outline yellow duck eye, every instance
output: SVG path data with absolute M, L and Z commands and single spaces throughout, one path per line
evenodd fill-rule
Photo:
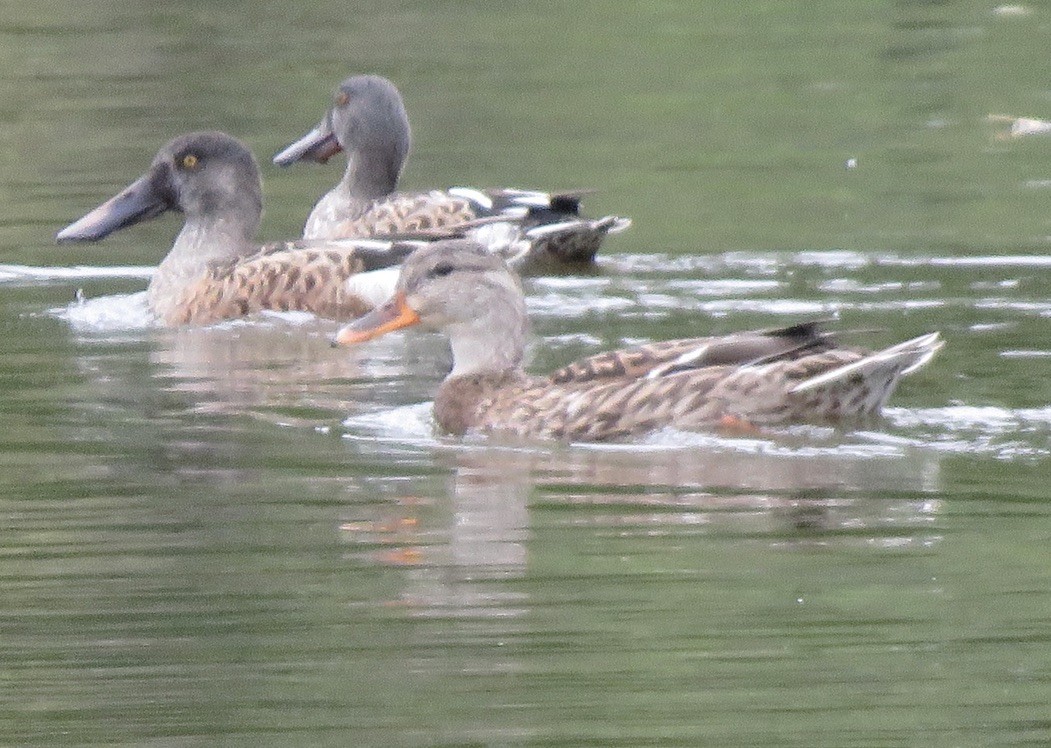
M 186 169 L 193 169 L 197 167 L 199 160 L 197 156 L 191 153 L 183 156 L 180 162 L 181 166 Z
M 350 96 L 345 91 L 341 91 L 336 94 L 335 100 L 335 104 L 338 106 L 343 106 L 347 104 L 350 100 Z

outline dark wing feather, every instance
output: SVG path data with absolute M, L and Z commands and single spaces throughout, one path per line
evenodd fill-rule
M 829 349 L 835 345 L 832 335 L 822 330 L 820 321 L 813 321 L 791 326 L 722 336 L 681 339 L 645 344 L 631 348 L 605 352 L 571 363 L 552 373 L 549 379 L 554 383 L 583 382 L 616 378 L 636 378 L 646 376 L 657 376 L 708 367 L 753 364 L 797 357 L 810 353 Z

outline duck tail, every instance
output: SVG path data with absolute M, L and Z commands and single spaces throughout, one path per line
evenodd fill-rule
M 617 216 L 606 216 L 594 219 L 580 216 L 581 199 L 591 191 L 566 191 L 554 193 L 506 188 L 495 190 L 481 190 L 460 187 L 447 190 L 450 195 L 470 202 L 478 217 L 458 225 L 454 229 L 489 248 L 491 252 L 499 254 L 515 267 L 536 263 L 585 264 L 592 262 L 606 236 L 622 232 L 631 225 L 630 219 Z
M 939 333 L 932 332 L 869 354 L 855 361 L 835 368 L 804 380 L 791 389 L 791 394 L 814 393 L 840 394 L 847 390 L 869 390 L 871 397 L 859 403 L 859 412 L 877 412 L 893 392 L 900 379 L 918 370 L 928 363 L 944 345 Z
M 526 236 L 532 245 L 529 260 L 542 262 L 552 260 L 562 263 L 587 264 L 593 262 L 606 236 L 624 231 L 631 225 L 631 219 L 610 215 L 595 219 L 577 217 L 534 226 L 526 230 Z

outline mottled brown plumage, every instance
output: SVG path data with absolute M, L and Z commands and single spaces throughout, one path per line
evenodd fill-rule
M 347 238 L 414 234 L 467 228 L 472 238 L 515 264 L 550 261 L 580 263 L 592 261 L 606 235 L 626 229 L 631 221 L 613 216 L 593 220 L 579 216 L 581 192 L 552 193 L 506 189 L 481 190 L 464 188 L 413 193 L 395 191 L 409 151 L 411 138 L 409 122 L 400 93 L 391 82 L 379 76 L 361 75 L 346 79 L 337 90 L 333 104 L 318 126 L 274 156 L 274 162 L 282 166 L 305 160 L 323 162 L 342 149 L 347 155 L 347 166 L 342 180 L 316 204 L 305 224 L 304 238 Z M 549 227 L 549 231 L 523 233 L 539 227 Z
M 586 441 L 619 439 L 663 428 L 710 429 L 727 423 L 756 425 L 839 420 L 878 413 L 900 378 L 924 365 L 943 345 L 934 332 L 876 352 L 841 347 L 815 323 L 715 337 L 675 340 L 604 353 L 568 365 L 547 376 L 530 376 L 520 369 L 527 330 L 524 303 L 519 285 L 503 263 L 469 242 L 452 240 L 416 251 L 402 266 L 395 294 L 389 302 L 339 331 L 337 343 L 356 343 L 417 322 L 443 330 L 450 339 L 455 366 L 435 394 L 435 420 L 442 430 L 456 435 L 472 431 Z
M 373 308 L 371 302 L 347 288 L 347 279 L 371 269 L 359 246 L 306 249 L 296 243 L 265 246 L 255 255 L 209 265 L 203 277 L 188 286 L 165 320 L 169 324 L 204 324 L 267 310 L 288 311 L 293 310 L 310 312 L 323 318 L 345 320 L 361 316 Z
M 413 235 L 445 229 L 458 228 L 478 217 L 468 201 L 439 191 L 427 193 L 393 193 L 381 199 L 358 203 L 357 210 L 349 211 L 333 219 L 322 219 L 313 215 L 303 235 L 308 238 L 350 238 L 408 234 Z
M 253 244 L 262 209 L 259 170 L 249 150 L 236 139 L 219 132 L 199 132 L 177 137 L 161 148 L 148 171 L 121 192 L 57 234 L 58 241 L 96 241 L 117 230 L 172 210 L 184 213 L 185 223 L 167 256 L 163 259 L 147 290 L 150 307 L 164 324 L 208 323 L 264 310 L 301 310 L 341 320 L 357 317 L 372 308 L 372 294 L 358 276 L 397 264 L 420 243 L 408 241 L 295 241 L 259 247 Z M 350 278 L 359 278 L 355 290 L 347 286 Z
M 818 322 L 809 322 L 789 327 L 701 338 L 689 338 L 648 343 L 630 348 L 608 351 L 573 362 L 548 375 L 555 384 L 617 378 L 628 379 L 647 376 L 659 368 L 664 375 L 670 374 L 675 367 L 722 366 L 754 364 L 767 360 L 782 359 L 830 350 L 838 346 L 832 335 L 823 332 Z

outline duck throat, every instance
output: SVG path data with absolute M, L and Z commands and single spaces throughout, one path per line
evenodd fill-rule
M 400 164 L 396 166 L 375 155 L 358 151 L 349 155 L 347 168 L 341 181 L 318 200 L 311 212 L 304 227 L 303 238 L 312 239 L 345 238 L 349 229 L 345 224 L 356 221 L 368 213 L 378 201 L 390 195 L 396 187 L 399 174 Z M 373 232 L 366 226 L 359 226 L 349 235 L 355 235 L 359 232 L 368 236 Z
M 348 153 L 347 169 L 337 189 L 345 195 L 347 199 L 355 201 L 370 201 L 385 197 L 395 190 L 403 163 L 403 157 L 393 148 L 386 147 L 381 149 L 359 149 Z
M 148 300 L 151 308 L 161 317 L 167 317 L 170 309 L 178 305 L 183 291 L 191 284 L 201 279 L 212 264 L 232 262 L 255 251 L 253 238 L 258 226 L 258 219 L 248 220 L 230 216 L 215 218 L 188 218 L 168 254 L 160 264 L 148 287 Z
M 486 314 L 475 319 L 446 326 L 453 357 L 453 367 L 448 378 L 479 374 L 505 374 L 520 369 L 523 360 L 528 328 L 524 312 L 520 305 L 495 304 L 488 306 Z

